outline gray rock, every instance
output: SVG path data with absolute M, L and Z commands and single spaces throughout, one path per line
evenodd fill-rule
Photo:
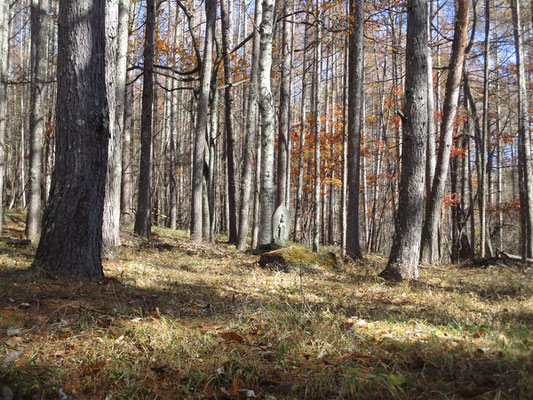
M 22 329 L 14 327 L 9 327 L 7 330 L 7 336 L 19 336 L 21 334 L 22 330 Z

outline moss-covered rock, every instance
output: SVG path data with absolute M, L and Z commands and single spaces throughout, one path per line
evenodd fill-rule
M 303 270 L 308 271 L 318 268 L 321 265 L 334 268 L 337 264 L 335 254 L 333 256 L 329 253 L 323 256 L 320 256 L 300 246 L 291 246 L 289 247 L 273 250 L 262 254 L 259 260 L 259 265 L 264 268 L 273 269 L 289 272 L 302 268 Z

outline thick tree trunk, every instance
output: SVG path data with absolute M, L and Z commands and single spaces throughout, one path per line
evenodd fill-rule
M 252 184 L 252 180 L 253 154 L 256 147 L 257 135 L 257 128 L 258 86 L 259 50 L 259 30 L 255 28 L 253 38 L 252 59 L 246 116 L 246 134 L 244 152 L 244 161 L 243 170 L 240 214 L 239 223 L 239 235 L 236 247 L 240 250 L 245 250 L 249 227 L 250 203 Z M 262 18 L 262 7 L 261 0 L 255 0 L 255 7 L 254 26 L 259 28 Z
M 359 231 L 359 205 L 360 183 L 360 154 L 361 132 L 361 121 L 363 101 L 362 91 L 363 77 L 363 58 L 364 54 L 363 43 L 364 1 L 355 1 L 350 1 L 351 31 L 349 39 L 349 67 L 348 86 L 348 198 L 346 244 L 346 254 L 354 260 L 362 258 Z
M 116 119 L 117 117 L 116 112 L 117 84 L 119 76 L 117 69 L 117 43 L 119 8 L 118 0 L 106 0 L 106 89 L 109 107 L 109 124 L 110 136 L 108 152 L 108 164 L 106 182 L 106 188 L 104 204 L 104 210 L 102 238 L 102 256 L 107 259 L 112 259 L 115 255 L 115 247 L 120 244 L 120 191 L 121 169 L 121 151 L 122 145 L 120 131 L 117 127 Z
M 203 198 L 202 182 L 203 178 L 205 141 L 205 137 L 207 126 L 207 114 L 213 62 L 212 58 L 213 52 L 214 34 L 216 18 L 216 0 L 206 0 L 205 3 L 206 16 L 207 20 L 206 25 L 206 34 L 204 46 L 204 54 L 202 63 L 201 78 L 201 86 L 197 109 L 194 142 L 192 189 L 191 216 L 191 237 L 192 241 L 197 243 L 202 241 L 202 230 L 203 224 L 202 220 Z
M 43 99 L 47 69 L 46 48 L 45 44 L 47 40 L 48 30 L 48 0 L 32 0 L 31 9 L 31 92 L 29 126 L 30 130 L 29 188 L 29 195 L 28 210 L 26 222 L 26 235 L 30 241 L 35 242 L 40 234 L 41 218 L 42 149 L 44 125 L 44 104 Z
M 401 164 L 401 174 L 398 212 L 396 213 L 395 230 L 392 247 L 387 266 L 380 276 L 390 280 L 417 279 L 419 275 L 418 268 L 423 212 L 426 146 L 427 136 L 427 92 L 428 66 L 427 62 L 428 8 L 428 0 L 408 0 L 405 97 L 403 133 L 403 142 Z
M 449 167 L 450 153 L 452 142 L 459 95 L 468 30 L 469 12 L 469 0 L 458 0 L 458 4 L 454 37 L 445 94 L 443 114 L 440 131 L 440 142 L 436 168 L 431 193 L 426 206 L 426 219 L 424 225 L 422 237 L 422 257 L 424 261 L 434 264 L 439 261 L 438 229 L 440 220 L 440 211 L 442 206 L 447 176 Z
M 275 127 L 274 100 L 271 89 L 272 46 L 274 17 L 274 0 L 263 0 L 262 6 L 263 16 L 260 28 L 260 47 L 259 70 L 259 80 L 260 90 L 259 105 L 261 117 L 261 177 L 260 200 L 260 216 L 258 246 L 270 246 L 272 239 L 272 218 L 274 211 L 274 178 L 273 174 L 274 162 L 274 147 Z
M 5 141 L 7 125 L 7 87 L 6 83 L 8 75 L 9 35 L 9 28 L 10 26 L 9 19 L 10 14 L 9 9 L 9 0 L 0 0 L 0 233 L 2 232 L 3 222 L 3 203 L 5 159 L 6 155 L 5 148 Z
M 526 81 L 523 33 L 521 15 L 522 9 L 520 0 L 512 0 L 511 4 L 513 19 L 515 46 L 515 54 L 518 71 L 518 117 L 519 165 L 520 176 L 519 185 L 519 191 L 521 207 L 521 216 L 522 232 L 526 234 L 521 237 L 522 246 L 521 253 L 523 259 L 533 256 L 533 171 L 531 157 L 531 148 L 529 123 L 528 102 Z
M 42 269 L 79 278 L 97 278 L 103 275 L 101 260 L 102 225 L 109 132 L 109 119 L 106 94 L 105 69 L 105 0 L 60 0 L 58 23 L 59 28 L 58 87 L 56 110 L 56 157 L 49 200 L 44 213 L 42 233 L 33 266 L 37 269 Z
M 146 238 L 150 238 L 151 233 L 152 183 L 152 144 L 154 85 L 153 69 L 154 57 L 154 36 L 156 15 L 155 4 L 155 0 L 146 0 L 146 12 L 144 54 L 144 65 L 142 103 L 141 120 L 141 154 L 138 190 L 138 203 L 134 229 L 135 233 Z

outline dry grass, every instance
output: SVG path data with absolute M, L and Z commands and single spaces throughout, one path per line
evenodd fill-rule
M 16 398 L 58 398 L 59 388 L 71 399 L 206 399 L 229 399 L 246 397 L 245 390 L 253 390 L 257 399 L 461 399 L 533 399 L 533 292 L 532 273 L 503 268 L 424 267 L 417 283 L 389 284 L 376 277 L 386 260 L 370 256 L 358 265 L 345 265 L 338 271 L 325 265 L 313 274 L 287 273 L 259 269 L 256 256 L 242 254 L 226 244 L 194 246 L 181 234 L 157 228 L 154 240 L 146 243 L 126 232 L 116 261 L 105 263 L 106 278 L 100 282 L 78 283 L 52 277 L 34 276 L 29 269 L 34 249 L 0 244 L 0 365 L 0 381 L 14 392 Z M 6 234 L 17 237 L 22 227 L 13 223 Z M 6 336 L 9 328 L 21 329 L 16 335 Z M 17 358 L 3 364 L 4 357 Z

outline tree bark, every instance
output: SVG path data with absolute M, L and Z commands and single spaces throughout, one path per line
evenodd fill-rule
M 260 213 L 258 247 L 270 246 L 272 239 L 272 218 L 274 210 L 274 178 L 273 174 L 274 162 L 274 145 L 275 127 L 274 100 L 271 89 L 272 46 L 274 17 L 274 0 L 263 0 L 262 6 L 263 16 L 260 28 L 260 43 L 259 76 L 260 93 L 259 104 L 261 119 L 261 177 L 260 200 Z
M 521 8 L 521 0 L 512 0 L 511 3 L 513 22 L 515 45 L 515 54 L 518 71 L 518 133 L 519 165 L 519 192 L 521 207 L 521 222 L 523 234 L 521 240 L 522 245 L 521 254 L 523 259 L 533 256 L 533 179 L 531 162 L 531 148 L 529 122 L 528 103 L 525 68 L 525 64 Z
M 41 217 L 42 149 L 44 125 L 44 104 L 43 100 L 47 68 L 46 49 L 45 45 L 48 33 L 48 0 L 32 0 L 31 9 L 31 92 L 29 126 L 30 130 L 29 190 L 28 211 L 26 221 L 26 235 L 31 242 L 35 243 L 40 233 Z
M 148 239 L 151 235 L 152 181 L 152 144 L 154 85 L 153 69 L 154 57 L 154 40 L 156 13 L 155 6 L 155 0 L 146 0 L 145 40 L 143 57 L 144 61 L 143 86 L 141 118 L 141 154 L 139 178 L 138 201 L 134 230 L 135 233 Z
M 348 198 L 346 244 L 346 254 L 354 260 L 362 258 L 359 231 L 359 205 L 360 183 L 360 154 L 361 132 L 361 121 L 363 101 L 362 87 L 363 81 L 363 58 L 364 54 L 363 43 L 364 1 L 350 0 L 351 32 L 349 39 L 349 49 L 348 102 Z
M 207 126 L 207 112 L 213 64 L 212 61 L 215 25 L 216 19 L 216 0 L 205 0 L 206 19 L 206 34 L 204 46 L 204 54 L 201 71 L 201 86 L 197 109 L 194 144 L 192 187 L 191 218 L 191 241 L 198 243 L 202 241 L 202 230 L 203 224 L 202 220 L 203 196 L 202 184 L 204 164 L 205 137 Z
M 0 0 L 0 233 L 2 233 L 3 221 L 3 205 L 4 183 L 5 157 L 6 157 L 5 148 L 5 140 L 7 125 L 7 87 L 6 83 L 8 76 L 9 42 L 9 29 L 10 25 L 9 18 L 10 14 L 9 9 L 9 0 Z
M 433 66 L 432 45 L 431 20 L 433 6 L 433 2 L 430 2 L 430 11 L 427 18 L 431 18 L 428 24 L 428 49 L 427 53 L 428 71 L 428 96 L 427 100 L 428 110 L 428 126 L 427 149 L 426 182 L 426 195 L 429 197 L 432 187 L 436 164 L 435 125 L 435 108 L 434 97 Z
M 117 95 L 117 84 L 119 76 L 117 61 L 117 48 L 118 42 L 117 38 L 118 30 L 119 5 L 118 0 L 106 0 L 106 89 L 109 107 L 109 126 L 110 136 L 108 150 L 108 162 L 104 208 L 102 254 L 105 259 L 113 259 L 115 256 L 115 247 L 120 244 L 120 192 L 121 170 L 121 151 L 122 147 L 120 130 L 117 127 L 117 117 L 116 113 Z M 127 66 L 124 63 L 123 68 Z
M 389 280 L 417 279 L 419 275 L 418 267 L 423 213 L 425 169 L 425 163 L 428 119 L 427 114 L 427 94 L 428 66 L 427 62 L 428 8 L 428 0 L 408 0 L 405 97 L 403 131 L 403 142 L 401 162 L 401 173 L 398 212 L 396 213 L 395 230 L 392 247 L 388 263 L 381 276 Z
M 234 107 L 234 102 L 231 84 L 232 80 L 231 61 L 229 52 L 232 48 L 232 17 L 231 12 L 232 4 L 227 0 L 221 0 L 220 2 L 222 25 L 222 36 L 224 64 L 224 79 L 226 87 L 224 92 L 225 98 L 225 128 L 227 148 L 226 146 L 227 168 L 228 192 L 229 220 L 229 243 L 236 244 L 238 236 L 237 211 L 237 204 L 236 200 L 237 188 L 235 174 L 235 139 L 233 119 L 232 115 Z
M 130 84 L 125 87 L 123 110 L 123 118 L 118 123 L 123 120 L 122 125 L 122 136 L 123 140 L 122 147 L 122 168 L 121 191 L 121 224 L 125 225 L 129 225 L 134 222 L 133 195 L 132 155 L 131 142 L 131 136 L 135 128 L 134 117 L 135 106 L 134 85 Z M 119 3 L 119 23 L 121 24 L 124 17 L 125 7 L 129 0 Z M 131 82 L 135 76 L 134 70 L 128 70 L 126 76 L 126 81 Z M 134 46 L 133 35 L 128 35 L 128 48 Z M 119 26 L 119 43 L 122 43 L 122 26 Z M 117 104 L 117 120 L 118 116 L 121 105 Z M 128 20 L 127 32 L 129 32 L 129 27 L 132 21 Z M 136 9 L 135 4 L 133 4 L 133 10 L 132 14 L 134 14 Z M 116 91 L 120 91 L 119 86 Z
M 33 267 L 79 278 L 98 278 L 103 276 L 101 260 L 102 226 L 109 133 L 109 119 L 106 93 L 105 70 L 105 0 L 61 0 L 59 4 L 58 31 L 59 42 L 58 67 L 58 89 L 56 109 L 56 158 L 52 180 L 50 197 L 43 218 L 43 228 Z
M 260 40 L 258 28 L 260 26 L 262 18 L 262 7 L 261 0 L 255 0 L 254 31 L 253 37 L 252 58 L 252 64 L 250 74 L 250 78 L 246 116 L 246 134 L 244 152 L 244 161 L 243 169 L 240 216 L 239 221 L 239 235 L 236 247 L 240 250 L 245 250 L 249 227 L 250 203 L 252 184 L 253 153 L 256 146 L 257 136 L 257 128 L 258 86 L 259 52 Z
M 469 14 L 469 0 L 458 0 L 458 5 L 455 26 L 455 32 L 452 47 L 452 52 L 449 67 L 440 132 L 440 143 L 435 173 L 431 193 L 426 206 L 426 218 L 423 229 L 422 238 L 422 259 L 429 263 L 434 264 L 439 261 L 438 230 L 440 218 L 440 212 L 442 205 L 449 166 L 450 152 L 453 136 L 455 119 L 459 95 L 468 30 Z
M 300 108 L 300 127 L 299 148 L 298 175 L 295 206 L 295 213 L 294 217 L 295 221 L 294 235 L 295 241 L 301 241 L 302 237 L 301 230 L 302 230 L 303 210 L 303 187 L 305 163 L 304 163 L 306 131 L 307 114 L 306 107 L 307 85 L 306 76 L 307 78 L 307 55 L 306 51 L 308 44 L 308 24 L 305 28 L 303 46 L 304 50 L 302 66 L 302 90 Z
M 289 148 L 290 122 L 290 102 L 291 60 L 290 41 L 291 32 L 290 28 L 291 24 L 285 18 L 282 23 L 281 54 L 281 72 L 279 116 L 277 164 L 276 186 L 276 208 L 283 204 L 286 204 L 287 192 L 287 175 Z M 290 9 L 291 5 L 289 4 L 291 0 L 283 0 L 281 14 L 286 16 Z
M 321 164 L 321 132 L 322 128 L 321 119 L 321 109 L 322 69 L 322 34 L 320 24 L 317 23 L 316 29 L 317 35 L 316 51 L 315 55 L 314 92 L 314 111 L 315 121 L 314 128 L 315 138 L 314 159 L 315 163 L 314 170 L 314 193 L 313 206 L 314 210 L 313 217 L 313 252 L 319 253 L 321 225 Z
M 479 146 L 479 153 L 478 200 L 479 216 L 480 238 L 480 257 L 485 258 L 486 249 L 488 240 L 487 235 L 487 215 L 486 211 L 487 203 L 487 157 L 489 129 L 489 68 L 490 46 L 490 0 L 485 0 L 485 29 L 484 52 L 483 92 L 483 111 L 482 128 Z

